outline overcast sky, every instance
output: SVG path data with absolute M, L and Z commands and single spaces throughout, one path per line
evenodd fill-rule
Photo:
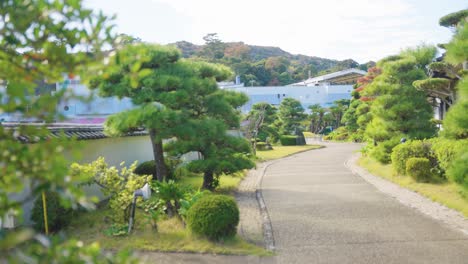
M 238 0 L 232 1 L 214 0 L 85 0 L 85 6 L 102 10 L 107 14 L 117 14 L 117 31 L 139 37 L 145 41 L 164 44 L 184 40 L 198 44 L 203 44 L 202 37 L 208 33 L 218 33 L 223 42 L 242 41 L 247 44 L 279 47 L 288 52 L 340 60 L 351 58 L 362 63 L 371 60 L 375 61 L 389 55 L 397 53 L 403 48 L 424 43 L 434 44 L 448 42 L 453 32 L 438 25 L 439 18 L 445 14 L 463 9 L 468 7 L 466 0 L 295 0 Z

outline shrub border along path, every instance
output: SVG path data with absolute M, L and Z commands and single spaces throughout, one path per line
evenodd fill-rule
M 435 219 L 442 221 L 451 227 L 459 230 L 468 236 L 468 220 L 462 214 L 455 210 L 446 207 L 436 202 L 434 202 L 423 196 L 415 192 L 402 187 L 396 184 L 374 175 L 358 165 L 357 162 L 361 155 L 362 154 L 358 153 L 353 155 L 350 159 L 345 162 L 345 166 L 349 168 L 353 173 L 358 175 L 368 182 L 376 187 L 380 191 L 396 199 L 401 203 L 417 210 Z

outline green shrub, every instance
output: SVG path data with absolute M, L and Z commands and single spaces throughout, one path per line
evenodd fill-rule
M 455 159 L 461 155 L 464 150 L 468 149 L 468 139 L 462 140 L 454 140 L 439 138 L 431 139 L 432 145 L 432 149 L 439 162 L 439 166 L 444 170 L 447 171 Z
M 46 204 L 47 210 L 48 226 L 49 232 L 55 232 L 60 230 L 67 226 L 70 222 L 72 218 L 73 214 L 72 209 L 68 209 L 63 207 L 60 203 L 59 197 L 57 193 L 53 192 L 46 192 Z M 42 197 L 40 194 L 35 201 L 33 206 L 31 219 L 33 220 L 35 229 L 40 232 L 45 232 L 44 216 L 43 211 L 43 202 Z
M 465 149 L 465 153 L 461 155 L 456 159 L 453 162 L 449 168 L 448 167 L 447 174 L 448 178 L 461 185 L 467 190 L 468 190 L 468 151 L 466 150 Z
M 296 138 L 297 138 L 296 136 L 288 135 L 283 135 L 279 137 L 281 138 L 280 139 L 281 145 L 286 146 L 292 146 L 297 145 Z
M 109 167 L 104 158 L 100 157 L 92 163 L 84 164 L 73 163 L 71 166 L 71 174 L 86 177 L 92 182 L 96 183 L 100 186 L 103 193 L 106 197 L 109 197 L 109 206 L 112 212 L 111 217 L 118 223 L 124 223 L 128 221 L 130 210 L 130 206 L 133 200 L 134 191 L 142 187 L 151 180 L 152 176 L 141 176 L 134 173 L 136 166 L 136 161 L 129 167 L 124 167 L 124 162 L 121 163 L 121 168 L 120 170 L 113 166 Z M 137 205 L 141 205 L 143 199 L 139 198 L 137 200 Z
M 430 161 L 426 158 L 422 158 L 412 157 L 407 160 L 406 165 L 406 174 L 408 175 L 418 182 L 430 182 L 432 178 L 430 170 L 431 166 L 430 165 Z
M 380 142 L 379 142 L 377 146 L 371 147 L 369 150 L 369 155 L 378 161 L 382 163 L 386 164 L 390 163 L 391 159 L 391 154 L 392 150 L 395 146 L 399 144 L 400 140 L 399 138 L 394 138 L 386 141 Z
M 232 197 L 224 195 L 207 195 L 198 200 L 188 211 L 187 223 L 189 228 L 193 233 L 205 236 L 213 240 L 220 240 L 218 239 L 233 237 L 236 233 L 237 226 L 239 222 L 239 210 L 235 201 Z
M 401 175 L 406 175 L 406 163 L 409 158 L 415 158 L 413 157 L 421 158 L 423 157 L 428 159 L 430 162 L 431 168 L 436 168 L 438 163 L 436 158 L 431 149 L 432 146 L 431 141 L 413 140 L 398 145 L 393 148 L 391 156 L 392 166 L 395 171 L 396 172 Z
M 340 127 L 330 133 L 326 136 L 324 138 L 325 140 L 344 141 L 348 139 L 349 135 L 349 134 L 346 128 L 344 127 Z
M 180 203 L 179 214 L 186 223 L 187 221 L 189 209 L 200 199 L 205 196 L 210 194 L 211 192 L 207 190 L 199 190 L 195 192 L 188 192 L 184 194 L 184 198 L 180 199 Z
M 180 199 L 184 198 L 184 194 L 189 191 L 188 187 L 184 187 L 172 180 L 165 182 L 160 182 L 154 179 L 151 183 L 151 187 L 155 193 L 154 195 L 164 202 L 167 208 L 168 216 L 174 216 L 172 215 L 177 214 L 180 207 Z
M 176 159 L 172 159 L 166 158 L 165 161 L 166 166 L 167 170 L 167 179 L 165 180 L 175 180 L 180 178 L 181 171 L 178 167 L 179 163 L 180 165 L 180 160 Z M 140 175 L 152 175 L 153 179 L 157 179 L 156 174 L 156 164 L 154 160 L 149 160 L 151 161 L 146 161 L 138 165 L 134 171 L 135 174 Z
M 257 142 L 256 145 L 256 149 L 262 151 L 271 150 L 273 149 L 271 145 L 265 142 Z

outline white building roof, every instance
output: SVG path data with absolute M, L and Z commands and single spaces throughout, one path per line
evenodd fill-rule
M 307 79 L 307 80 L 296 83 L 291 84 L 290 86 L 308 86 L 315 85 L 315 84 L 327 82 L 332 83 L 336 82 L 337 84 L 340 83 L 345 83 L 351 81 L 355 81 L 359 77 L 366 75 L 368 73 L 365 71 L 353 68 L 352 68 L 344 70 L 328 74 Z

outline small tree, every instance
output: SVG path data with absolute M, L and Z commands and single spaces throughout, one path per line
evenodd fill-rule
M 255 156 L 256 152 L 256 140 L 259 135 L 263 136 L 270 135 L 272 132 L 269 126 L 275 121 L 276 115 L 276 108 L 267 103 L 257 103 L 252 106 L 252 108 L 246 117 L 247 125 L 244 130 L 246 138 L 252 143 L 252 148 Z
M 317 134 L 318 133 L 324 129 L 323 123 L 323 117 L 325 113 L 325 109 L 318 104 L 314 104 L 314 105 L 309 106 L 309 108 L 311 112 L 309 115 L 310 123 L 309 128 L 310 132 Z
M 279 107 L 278 114 L 279 121 L 278 125 L 282 134 L 294 134 L 297 129 L 300 129 L 302 121 L 306 118 L 306 114 L 304 113 L 304 109 L 299 101 L 295 99 L 291 98 L 285 98 L 281 103 Z
M 106 123 L 106 132 L 111 135 L 118 135 L 140 127 L 146 128 L 149 132 L 156 164 L 156 174 L 159 182 L 167 177 L 167 169 L 164 162 L 163 139 L 170 138 L 176 136 L 187 137 L 191 130 L 186 128 L 190 118 L 199 114 L 205 110 L 200 102 L 200 97 L 207 96 L 217 91 L 216 81 L 220 81 L 230 76 L 231 72 L 225 67 L 180 59 L 180 52 L 174 47 L 145 44 L 126 45 L 110 58 L 110 62 L 100 76 L 92 81 L 92 88 L 99 89 L 101 96 L 130 97 L 136 108 L 111 116 Z

